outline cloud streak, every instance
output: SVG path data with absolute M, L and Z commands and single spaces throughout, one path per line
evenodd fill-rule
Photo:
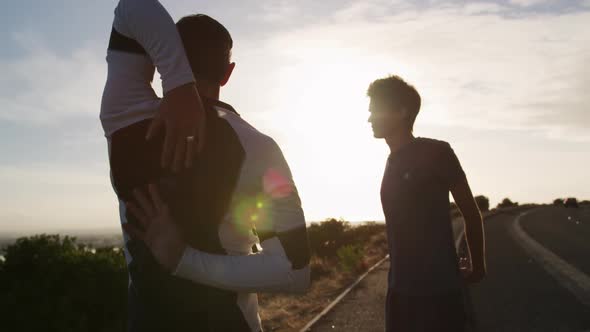
M 13 34 L 13 40 L 16 45 L 23 50 L 25 56 L 0 60 L 0 67 L 3 74 L 0 78 L 0 120 L 15 122 L 20 122 L 42 124 L 55 124 L 66 117 L 96 114 L 99 108 L 101 92 L 106 76 L 106 65 L 104 61 L 104 50 L 91 43 L 87 42 L 65 56 L 43 44 L 33 32 L 22 32 Z
M 423 121 L 440 124 L 468 126 L 489 129 L 516 129 L 526 131 L 542 130 L 548 135 L 567 139 L 590 140 L 588 121 L 583 121 L 590 102 L 587 90 L 589 73 L 586 65 L 590 60 L 590 32 L 587 28 L 590 12 L 582 11 L 557 15 L 535 14 L 512 17 L 505 15 L 510 8 L 496 4 L 472 4 L 465 6 L 435 6 L 429 9 L 410 9 L 392 14 L 384 11 L 382 3 L 364 4 L 355 5 L 334 14 L 330 19 L 280 33 L 272 38 L 267 45 L 268 52 L 278 53 L 291 67 L 301 63 L 308 65 L 318 64 L 330 66 L 340 63 L 334 71 L 349 72 L 373 72 L 373 68 L 382 68 L 381 76 L 391 73 L 399 73 L 417 86 L 425 98 Z M 354 59 L 355 63 L 347 63 L 339 60 Z M 537 2 L 522 5 L 532 6 Z

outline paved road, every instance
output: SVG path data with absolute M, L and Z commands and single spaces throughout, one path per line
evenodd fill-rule
M 548 249 L 560 257 L 586 274 L 590 276 L 590 207 L 575 209 L 569 209 L 562 207 L 548 207 L 536 210 L 521 219 L 521 225 L 525 232 Z
M 515 211 L 497 215 L 488 219 L 485 224 L 488 255 L 488 278 L 483 282 L 470 288 L 475 313 L 479 326 L 479 331 L 508 332 L 516 331 L 555 332 L 577 332 L 590 331 L 590 308 L 584 306 L 578 300 L 547 273 L 539 264 L 530 258 L 509 233 L 510 227 L 519 213 Z M 590 238 L 582 229 L 586 225 L 590 227 L 590 208 L 581 209 L 576 217 L 581 219 L 579 224 L 572 222 L 562 225 L 557 223 L 566 220 L 571 211 L 563 208 L 544 207 L 531 212 L 521 220 L 522 227 L 539 242 L 557 254 L 582 271 L 588 271 L 590 247 Z M 315 325 L 312 331 L 383 331 L 384 315 L 383 311 L 388 264 L 384 264 L 370 275 L 338 305 L 326 316 Z

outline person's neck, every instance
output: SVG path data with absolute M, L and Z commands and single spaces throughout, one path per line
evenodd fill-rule
M 392 155 L 405 145 L 416 139 L 411 131 L 401 130 L 385 138 L 386 142 L 390 149 Z
M 215 100 L 219 100 L 220 92 L 220 87 L 218 84 L 214 84 L 208 81 L 205 81 L 197 80 L 196 85 L 198 91 L 200 96 Z

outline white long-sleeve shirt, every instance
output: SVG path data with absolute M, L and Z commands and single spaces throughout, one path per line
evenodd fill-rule
M 164 7 L 156 0 L 120 0 L 114 12 L 113 30 L 109 47 L 106 58 L 108 66 L 107 78 L 102 98 L 100 117 L 105 134 L 108 137 L 117 130 L 146 119 L 154 117 L 160 104 L 160 100 L 151 85 L 156 67 L 162 79 L 162 87 L 164 94 L 177 87 L 195 81 L 178 32 L 174 22 Z
M 300 293 L 306 291 L 310 284 L 309 251 L 304 214 L 301 206 L 301 202 L 288 165 L 279 147 L 273 139 L 261 133 L 235 113 L 222 106 L 215 106 L 221 118 L 229 123 L 239 140 L 245 155 L 238 182 L 233 191 L 233 197 L 219 231 L 221 244 L 230 255 L 219 255 L 206 253 L 187 247 L 174 273 L 176 276 L 219 288 L 241 292 L 281 292 Z M 259 242 L 262 251 L 252 254 L 252 246 Z M 252 229 L 256 229 L 256 234 L 252 233 Z
M 303 292 L 310 286 L 309 256 L 303 211 L 288 167 L 276 143 L 249 125 L 236 114 L 220 106 L 218 112 L 232 127 L 244 148 L 247 158 L 243 165 L 235 197 L 219 230 L 219 238 L 228 255 L 215 255 L 187 248 L 175 272 L 176 276 L 210 286 L 239 292 L 237 302 L 253 332 L 261 328 L 256 292 Z M 164 93 L 185 84 L 195 81 L 175 25 L 163 6 L 157 0 L 120 0 L 115 12 L 111 41 L 107 52 L 108 74 L 102 100 L 100 117 L 107 140 L 116 131 L 146 119 L 152 118 L 158 110 L 160 100 L 152 89 L 151 82 L 156 67 L 160 73 Z M 253 192 L 265 195 L 265 200 L 255 204 L 261 215 L 237 215 L 241 208 L 240 195 Z M 120 214 L 122 224 L 126 222 L 124 202 L 120 201 Z M 252 245 L 259 243 L 263 250 L 253 254 Z M 242 231 L 256 226 L 259 235 Z M 125 249 L 128 264 L 133 259 Z
M 215 108 L 219 117 L 229 125 L 233 134 L 224 133 L 237 139 L 244 156 L 238 167 L 239 173 L 237 182 L 232 189 L 232 195 L 223 219 L 218 229 L 218 238 L 227 255 L 213 254 L 187 247 L 174 272 L 175 276 L 212 287 L 238 292 L 237 302 L 252 331 L 261 331 L 261 324 L 258 312 L 257 292 L 304 293 L 310 286 L 309 247 L 304 214 L 299 196 L 289 168 L 280 148 L 272 138 L 261 133 L 233 111 L 229 105 L 218 102 Z M 252 247 L 259 247 L 258 251 L 254 253 Z
M 171 197 L 170 203 L 179 203 L 183 211 L 172 212 L 192 247 L 187 247 L 173 272 L 174 276 L 196 283 L 237 293 L 235 303 L 239 308 L 251 331 L 260 331 L 261 323 L 258 311 L 257 292 L 303 293 L 310 287 L 310 255 L 304 214 L 299 196 L 290 170 L 280 148 L 273 139 L 252 127 L 227 104 L 215 100 L 212 110 L 207 106 L 209 131 L 208 144 L 195 166 L 198 170 L 197 174 L 180 177 L 168 176 L 157 183 L 165 196 Z M 215 223 L 213 230 L 209 228 L 201 243 L 194 239 L 201 229 L 197 226 L 199 222 Z M 126 151 L 114 148 L 115 159 L 125 160 L 121 155 L 134 148 L 129 146 Z M 126 224 L 125 200 L 120 200 L 122 222 Z M 216 248 L 213 253 L 198 249 L 202 243 L 208 243 L 207 248 Z M 196 190 L 179 188 L 179 182 L 192 184 Z M 133 265 L 133 257 L 126 251 L 129 266 Z M 118 162 L 114 165 L 133 165 L 133 162 Z M 208 208 L 215 212 L 213 217 L 205 212 Z M 134 172 L 136 165 L 126 172 Z M 206 106 L 212 103 L 208 100 L 204 100 Z M 113 139 L 119 138 L 116 132 Z

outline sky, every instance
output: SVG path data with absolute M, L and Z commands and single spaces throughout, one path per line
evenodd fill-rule
M 308 222 L 333 217 L 354 221 L 384 220 L 378 191 L 388 151 L 384 142 L 373 138 L 368 122 L 366 89 L 371 81 L 395 73 L 416 86 L 424 101 L 415 126 L 415 135 L 449 141 L 462 163 L 474 193 L 489 196 L 492 207 L 505 197 L 520 202 L 548 203 L 558 197 L 590 198 L 590 119 L 588 113 L 590 106 L 590 0 L 570 1 L 528 0 L 464 1 L 417 0 L 413 1 L 218 0 L 214 1 L 161 0 L 175 20 L 187 14 L 206 13 L 226 26 L 234 38 L 233 60 L 238 64 L 231 80 L 222 90 L 222 100 L 231 103 L 249 123 L 276 139 L 288 160 L 301 196 Z M 106 142 L 98 118 L 100 99 L 106 76 L 105 54 L 116 1 L 24 0 L 3 4 L 0 23 L 0 174 L 0 233 L 118 228 L 117 200 L 110 185 Z

